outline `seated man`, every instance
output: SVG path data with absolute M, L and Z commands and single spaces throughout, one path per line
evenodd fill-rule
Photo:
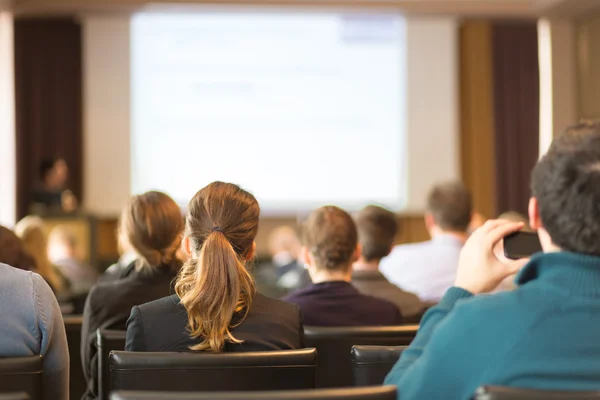
M 414 293 L 424 302 L 438 302 L 454 281 L 460 252 L 468 236 L 468 231 L 473 212 L 472 207 L 472 196 L 461 182 L 451 182 L 436 185 L 429 194 L 425 219 L 427 229 L 432 239 L 426 242 L 400 245 L 395 247 L 389 256 L 383 259 L 380 266 L 381 272 L 394 284 L 407 291 Z
M 422 313 L 423 305 L 415 294 L 406 292 L 389 282 L 379 270 L 379 264 L 382 258 L 388 255 L 392 249 L 395 238 L 399 230 L 399 225 L 395 214 L 381 207 L 375 206 L 368 206 L 360 211 L 356 219 L 359 240 L 362 252 L 358 261 L 353 265 L 352 283 L 361 293 L 390 301 L 396 305 L 404 318 L 416 322 Z
M 311 214 L 305 224 L 303 234 L 304 243 L 301 252 L 301 257 L 308 268 L 313 284 L 290 294 L 284 300 L 298 305 L 303 315 L 304 325 L 311 326 L 374 326 L 397 325 L 402 323 L 402 317 L 397 308 L 390 302 L 363 295 L 350 284 L 352 273 L 352 264 L 357 260 L 360 253 L 356 227 L 350 215 L 342 209 L 332 206 L 326 206 L 318 209 Z
M 398 398 L 403 400 L 420 399 L 469 399 L 477 387 L 484 384 L 554 390 L 600 390 L 600 341 L 600 325 L 594 320 L 600 313 L 600 127 L 599 123 L 581 123 L 570 128 L 553 142 L 549 151 L 537 164 L 532 174 L 532 197 L 529 204 L 530 227 L 537 231 L 544 251 L 528 260 L 512 261 L 498 259 L 493 249 L 506 235 L 523 228 L 524 224 L 498 220 L 487 222 L 470 237 L 461 254 L 455 286 L 449 289 L 439 304 L 426 313 L 416 338 L 387 377 L 385 383 L 399 386 Z M 515 281 L 520 287 L 513 291 L 489 296 L 475 296 L 491 291 L 506 277 L 521 269 Z

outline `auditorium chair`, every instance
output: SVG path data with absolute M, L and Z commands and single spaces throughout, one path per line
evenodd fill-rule
M 492 386 L 483 386 L 478 388 L 472 400 L 560 400 L 600 400 L 600 391 L 560 391 L 548 390 L 526 389 L 508 387 Z
M 108 400 L 110 389 L 110 370 L 108 361 L 110 352 L 113 351 L 121 351 L 125 349 L 126 331 L 110 330 L 97 330 L 97 343 L 98 355 L 97 359 L 98 383 L 98 394 L 100 400 Z
M 43 372 L 42 356 L 28 356 L 26 357 L 20 357 L 0 358 L 0 393 L 19 393 L 23 392 L 28 394 L 31 400 L 42 400 L 43 393 L 42 370 Z
M 81 340 L 82 316 L 78 315 L 70 315 L 64 316 L 64 320 L 68 344 L 70 365 L 69 384 L 70 399 L 80 399 L 87 389 L 87 384 L 84 376 L 81 359 Z
M 402 353 L 407 347 L 405 346 L 353 346 L 351 352 L 351 357 L 353 373 L 353 381 L 354 385 L 359 387 L 381 385 L 384 383 L 385 378 L 400 357 Z
M 18 392 L 20 393 L 8 393 L 0 394 L 0 400 L 31 400 L 31 399 L 27 393 L 23 392 Z
M 225 400 L 332 400 L 396 400 L 396 386 L 331 389 L 298 390 L 282 391 L 256 392 L 251 393 L 247 392 L 211 393 L 212 392 L 200 393 L 182 393 L 178 394 L 167 392 L 114 392 L 109 400 Z
M 298 389 L 309 389 L 315 387 L 316 349 L 258 352 L 240 352 L 213 354 L 209 353 L 164 353 L 111 351 L 109 362 L 112 380 L 111 390 L 176 391 L 256 391 Z
M 406 325 L 402 326 L 374 327 L 305 327 L 305 338 L 307 346 L 316 348 L 318 353 L 316 384 L 318 388 L 339 387 L 346 387 L 353 386 L 351 355 L 351 349 L 353 345 L 405 346 L 410 344 L 414 338 L 418 329 L 418 325 Z

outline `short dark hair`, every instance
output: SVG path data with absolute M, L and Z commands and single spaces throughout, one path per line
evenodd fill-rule
M 334 206 L 324 206 L 312 212 L 304 224 L 303 235 L 303 243 L 309 250 L 315 259 L 318 267 L 330 270 L 342 270 L 351 268 L 352 257 L 356 249 L 358 241 L 358 236 L 355 223 L 352 218 L 346 211 Z
M 0 226 L 0 262 L 11 266 L 15 268 L 30 271 L 36 271 L 36 264 L 35 260 L 26 250 L 20 238 L 11 230 L 3 226 Z
M 41 181 L 45 181 L 48 175 L 55 165 L 58 160 L 58 158 L 46 158 L 41 161 L 39 167 L 39 178 Z
M 380 260 L 388 255 L 394 242 L 395 238 L 399 231 L 399 224 L 395 214 L 384 208 L 373 205 L 369 205 L 361 210 L 358 214 L 356 219 L 359 241 L 362 248 L 362 256 L 367 262 Z
M 472 219 L 473 207 L 472 196 L 468 190 L 462 182 L 453 181 L 439 184 L 433 187 L 428 196 L 427 207 L 428 212 L 431 213 L 435 222 L 440 228 L 444 230 L 466 232 Z
M 570 126 L 558 137 L 554 140 L 547 153 L 537 164 L 533 170 L 531 187 L 533 196 L 537 199 L 542 223 L 554 243 L 565 251 L 600 256 L 600 121 L 587 121 Z

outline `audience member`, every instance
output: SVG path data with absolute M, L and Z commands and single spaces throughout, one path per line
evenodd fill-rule
M 62 298 L 68 295 L 69 289 L 67 280 L 49 260 L 47 252 L 48 246 L 47 230 L 45 224 L 41 218 L 34 216 L 28 216 L 19 221 L 15 227 L 15 232 L 22 242 L 26 251 L 35 258 L 36 268 L 36 272 L 42 276 L 50 286 L 58 297 Z
M 598 364 L 600 327 L 593 318 L 600 314 L 600 148 L 600 124 L 587 122 L 572 126 L 562 135 L 555 139 L 548 152 L 537 164 L 532 175 L 532 197 L 529 203 L 530 227 L 537 231 L 544 252 L 533 256 L 516 277 L 519 288 L 514 291 L 488 296 L 475 296 L 493 290 L 501 280 L 519 270 L 528 260 L 503 263 L 494 255 L 494 246 L 509 234 L 523 228 L 523 224 L 503 221 L 489 221 L 470 238 L 462 251 L 455 286 L 451 288 L 437 306 L 427 312 L 423 319 L 419 333 L 386 379 L 386 383 L 398 385 L 398 398 L 403 400 L 448 398 L 468 399 L 479 385 L 488 384 L 527 388 L 565 390 L 600 390 L 600 371 Z
M 0 263 L 9 265 L 15 268 L 30 271 L 37 272 L 35 260 L 25 249 L 22 242 L 13 231 L 3 226 L 0 226 Z
M 2 320 L 0 324 L 0 357 L 20 357 L 41 355 L 43 362 L 43 398 L 48 399 L 69 400 L 69 355 L 64 323 L 57 301 L 50 287 L 38 274 L 14 268 L 5 264 L 0 264 L 0 313 Z
M 119 236 L 128 242 L 138 255 L 130 275 L 120 280 L 99 283 L 91 289 L 85 304 L 83 318 L 81 352 L 84 374 L 88 382 L 88 389 L 83 398 L 95 398 L 97 394 L 97 361 L 96 330 L 101 329 L 110 329 L 125 330 L 127 319 L 133 306 L 167 296 L 171 293 L 173 281 L 182 265 L 176 257 L 176 253 L 181 243 L 181 235 L 183 231 L 183 221 L 179 207 L 170 197 L 163 193 L 152 191 L 132 198 L 122 211 L 119 224 Z
M 60 225 L 51 230 L 48 242 L 48 253 L 50 260 L 66 278 L 69 282 L 70 289 L 73 294 L 87 293 L 90 289 L 97 279 L 97 273 L 92 267 L 81 260 L 80 250 L 77 238 L 73 231 L 64 225 Z
M 426 242 L 400 245 L 395 247 L 389 256 L 383 259 L 380 267 L 383 274 L 394 284 L 405 290 L 416 294 L 424 302 L 437 302 L 452 285 L 455 278 L 460 252 L 468 236 L 468 230 L 472 217 L 472 199 L 470 194 L 463 184 L 459 182 L 449 182 L 434 186 L 428 197 L 425 221 L 429 233 L 432 239 Z
M 272 258 L 270 262 L 258 266 L 256 273 L 256 280 L 257 284 L 273 293 L 270 294 L 280 297 L 294 290 L 306 287 L 310 282 L 310 277 L 304 265 L 298 262 L 298 260 L 301 244 L 293 228 L 284 225 L 276 228 L 270 233 L 268 239 L 269 251 Z
M 176 295 L 133 308 L 127 329 L 126 350 L 131 351 L 256 351 L 297 349 L 303 347 L 303 329 L 299 310 L 295 306 L 257 294 L 252 277 L 247 269 L 247 265 L 255 256 L 255 239 L 258 228 L 260 208 L 254 196 L 237 186 L 229 183 L 215 182 L 200 190 L 191 200 L 186 220 L 183 248 L 190 258 L 183 267 L 176 284 Z
M 394 241 L 399 231 L 399 225 L 395 214 L 381 207 L 375 206 L 368 206 L 360 211 L 356 219 L 359 241 L 361 248 L 361 255 L 353 267 L 352 283 L 361 293 L 390 301 L 397 306 L 405 320 L 418 320 L 422 313 L 424 306 L 416 295 L 405 291 L 390 283 L 379 270 L 379 264 L 382 258 L 388 255 L 393 247 Z
M 68 167 L 64 159 L 60 158 L 42 160 L 40 164 L 39 177 L 40 181 L 36 185 L 32 193 L 32 211 L 35 213 L 58 212 L 73 212 L 77 207 L 77 200 L 70 190 L 66 188 L 69 174 Z
M 356 227 L 350 215 L 342 209 L 332 206 L 326 206 L 313 211 L 304 224 L 302 257 L 308 268 L 313 283 L 307 287 L 289 295 L 283 299 L 298 305 L 302 312 L 305 324 L 312 326 L 350 326 L 395 325 L 402 323 L 402 318 L 398 309 L 390 302 L 361 294 L 358 290 L 351 285 L 353 263 L 358 260 L 360 252 Z

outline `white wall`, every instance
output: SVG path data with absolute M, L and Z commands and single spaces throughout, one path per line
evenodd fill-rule
M 0 224 L 11 227 L 15 224 L 16 210 L 16 167 L 15 124 L 14 83 L 13 48 L 13 26 L 12 15 L 7 12 L 0 12 Z
M 410 16 L 407 20 L 407 124 L 408 189 L 409 199 L 406 211 L 423 211 L 427 194 L 432 185 L 441 181 L 460 179 L 458 84 L 458 22 L 450 17 L 426 17 Z
M 458 107 L 458 75 L 457 64 L 458 54 L 457 35 L 458 23 L 451 17 L 416 17 L 410 16 L 407 20 L 407 104 L 406 108 L 407 140 L 407 212 L 418 212 L 423 210 L 427 193 L 432 184 L 440 181 L 459 178 Z M 85 208 L 91 212 L 115 216 L 130 193 L 130 21 L 128 16 L 84 16 L 84 150 Z
M 85 201 L 84 208 L 90 212 L 102 215 L 117 215 L 130 192 L 130 17 L 126 15 L 83 16 L 83 37 L 84 55 L 83 66 L 84 88 L 84 157 Z

